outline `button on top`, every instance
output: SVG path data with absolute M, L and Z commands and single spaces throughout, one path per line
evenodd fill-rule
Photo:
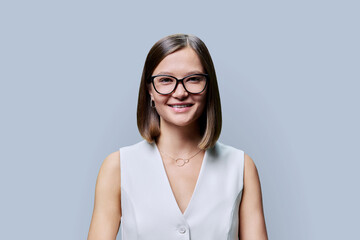
M 184 234 L 186 232 L 186 228 L 182 227 L 181 228 L 180 227 L 178 231 L 180 232 L 178 233 Z

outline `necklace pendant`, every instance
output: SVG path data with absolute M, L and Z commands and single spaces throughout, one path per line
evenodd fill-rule
M 185 165 L 185 164 L 189 162 L 189 159 L 186 159 L 178 158 L 174 161 L 176 161 L 176 165 L 179 167 L 181 167 Z

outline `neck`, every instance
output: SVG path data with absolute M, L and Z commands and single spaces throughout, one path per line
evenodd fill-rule
M 197 146 L 200 141 L 202 137 L 197 122 L 189 126 L 180 127 L 178 126 L 170 125 L 162 121 L 161 120 L 160 127 L 160 136 L 157 138 L 156 143 L 159 149 L 170 155 L 175 157 L 178 156 L 182 156 L 192 154 L 199 150 Z

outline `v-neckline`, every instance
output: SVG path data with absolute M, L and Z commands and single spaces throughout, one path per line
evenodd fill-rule
M 161 155 L 156 143 L 154 141 L 153 145 L 155 146 L 157 157 L 159 161 L 157 161 L 161 164 L 162 174 L 165 179 L 167 187 L 170 193 L 172 200 L 174 203 L 180 215 L 184 217 L 189 211 L 190 206 L 191 208 L 191 203 L 195 200 L 193 200 L 196 195 L 197 190 L 199 183 L 200 182 L 202 178 L 202 174 L 204 170 L 206 163 L 208 151 L 208 149 L 206 149 L 203 157 L 199 173 L 196 182 L 193 192 L 189 201 L 183 213 L 182 212 L 176 200 L 175 195 L 171 186 L 170 181 L 167 174 L 164 163 L 162 159 Z

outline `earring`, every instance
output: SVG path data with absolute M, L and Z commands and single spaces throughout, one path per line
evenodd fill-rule
M 155 108 L 155 103 L 151 98 L 150 105 L 152 108 Z

